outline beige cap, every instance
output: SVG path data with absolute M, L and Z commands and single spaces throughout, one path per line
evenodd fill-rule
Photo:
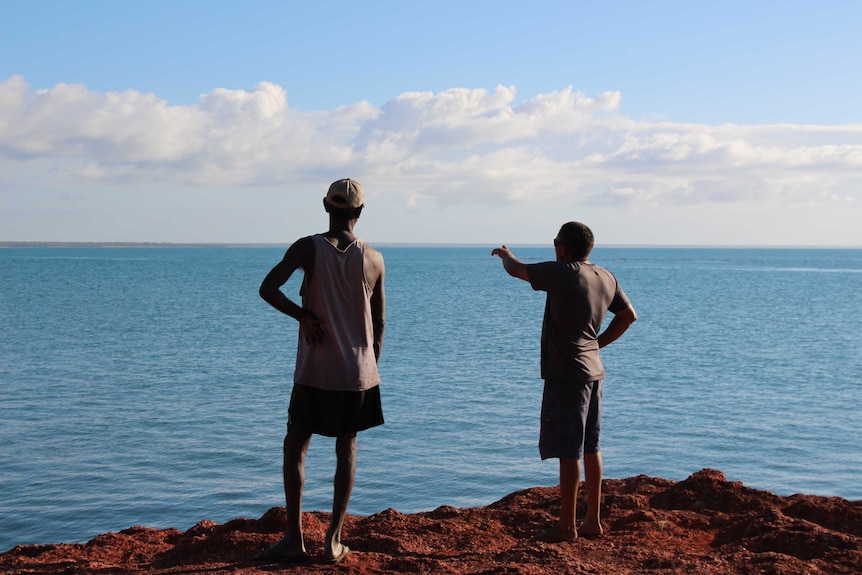
M 348 178 L 333 182 L 330 186 L 325 199 L 329 205 L 339 208 L 357 208 L 363 206 L 365 202 L 363 186 L 358 182 Z

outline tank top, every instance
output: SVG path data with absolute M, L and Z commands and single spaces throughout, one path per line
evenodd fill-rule
M 373 345 L 373 329 L 370 300 L 372 291 L 365 277 L 364 264 L 365 242 L 357 238 L 346 248 L 341 250 L 332 245 L 322 234 L 312 236 L 315 252 L 313 273 L 303 281 L 302 294 L 303 306 L 316 314 L 321 321 L 326 335 L 323 345 L 311 345 L 299 338 L 293 383 L 334 391 L 362 391 L 378 385 L 380 381 Z

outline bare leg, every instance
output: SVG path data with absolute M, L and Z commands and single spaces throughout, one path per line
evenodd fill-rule
M 341 531 L 347 511 L 354 483 L 356 466 L 357 439 L 355 434 L 339 436 L 336 440 L 336 447 L 337 465 L 334 480 L 334 489 L 332 515 L 331 522 L 326 535 L 324 554 L 324 560 L 331 562 L 339 562 L 348 554 L 349 548 L 341 543 Z
M 307 450 L 310 442 L 311 433 L 287 433 L 284 443 L 284 453 L 283 474 L 286 503 L 287 520 L 285 540 L 289 542 L 292 551 L 305 553 L 301 514 L 302 510 L 302 497 L 305 474 L 304 467 Z
M 302 528 L 302 494 L 304 483 L 304 465 L 306 453 L 310 442 L 311 434 L 307 433 L 288 432 L 284 441 L 283 451 L 284 455 L 283 466 L 283 476 L 286 505 L 287 520 L 284 538 L 258 555 L 260 559 L 279 561 L 300 561 L 307 557 Z
M 580 481 L 581 468 L 579 459 L 564 459 L 560 458 L 560 490 L 561 508 L 558 523 L 538 536 L 539 540 L 552 543 L 571 541 L 578 537 L 578 533 L 575 527 L 575 518 L 577 497 Z
M 586 486 L 588 493 L 588 502 L 586 515 L 580 529 L 580 534 L 587 537 L 600 537 L 603 533 L 600 518 L 600 504 L 601 498 L 603 466 L 601 454 L 597 453 L 584 455 L 585 465 Z

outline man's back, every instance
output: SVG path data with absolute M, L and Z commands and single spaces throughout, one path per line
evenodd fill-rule
M 330 390 L 359 391 L 370 388 L 380 383 L 374 345 L 374 334 L 371 299 L 375 286 L 368 283 L 366 275 L 366 244 L 358 237 L 341 250 L 321 234 L 310 237 L 314 247 L 313 270 L 307 277 L 302 289 L 303 307 L 315 314 L 325 327 L 325 339 L 322 345 L 315 345 L 300 338 L 297 348 L 297 357 L 294 383 Z
M 605 374 L 599 353 L 598 335 L 607 312 L 616 312 L 630 305 L 612 273 L 601 267 L 584 261 L 564 262 L 554 261 L 527 266 L 529 279 L 533 289 L 547 292 L 547 296 L 542 335 L 542 378 L 547 379 L 572 379 L 576 381 L 594 381 L 603 378 Z

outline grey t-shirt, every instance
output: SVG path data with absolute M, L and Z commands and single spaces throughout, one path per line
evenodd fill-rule
M 597 338 L 607 312 L 616 313 L 630 306 L 629 299 L 619 286 L 615 277 L 611 272 L 599 266 L 585 262 L 563 262 L 551 261 L 526 266 L 532 289 L 547 292 L 541 340 L 541 377 L 546 380 L 586 382 L 604 379 L 605 373 L 600 356 Z

